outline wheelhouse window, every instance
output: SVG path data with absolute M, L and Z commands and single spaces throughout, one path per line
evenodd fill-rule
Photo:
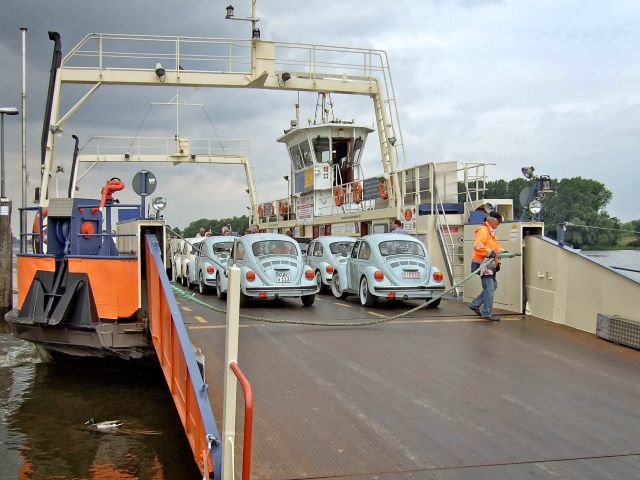
M 353 246 L 355 242 L 344 241 L 340 242 L 334 242 L 330 244 L 330 250 L 332 254 L 336 255 L 347 256 L 351 253 Z
M 413 241 L 397 240 L 393 240 L 379 243 L 379 249 L 382 256 L 399 255 L 408 255 L 425 256 L 424 250 L 421 244 Z
M 315 156 L 317 162 L 327 163 L 331 160 L 330 149 L 330 138 L 318 136 L 312 140 Z
M 292 242 L 284 240 L 267 240 L 256 242 L 252 245 L 252 249 L 254 256 L 259 257 L 267 255 L 288 255 L 297 256 L 297 250 L 295 246 Z
M 303 141 L 303 142 L 299 144 L 300 149 L 302 157 L 302 160 L 304 167 L 308 167 L 312 165 L 313 163 L 310 146 L 308 141 Z
M 305 167 L 302 158 L 302 154 L 299 145 L 293 145 L 289 150 L 292 163 L 294 167 L 294 170 L 301 170 Z

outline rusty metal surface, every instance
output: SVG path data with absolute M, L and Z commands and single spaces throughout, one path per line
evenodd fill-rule
M 500 323 L 480 321 L 462 304 L 445 300 L 438 311 L 423 310 L 399 322 L 356 328 L 281 326 L 241 320 L 239 363 L 252 384 L 255 406 L 252 472 L 256 479 L 348 478 L 353 479 L 397 479 L 594 478 L 636 479 L 640 462 L 640 352 L 605 342 L 595 336 L 530 317 L 507 316 Z M 281 319 L 355 320 L 400 313 L 417 303 L 382 304 L 372 309 L 361 308 L 355 299 L 338 300 L 323 295 L 310 310 L 295 301 L 261 304 L 242 310 L 247 313 Z M 217 418 L 221 418 L 224 316 L 181 298 L 180 303 L 207 322 L 191 322 L 183 311 L 191 339 L 205 354 L 209 394 Z M 238 414 L 236 468 L 241 468 L 242 421 Z M 218 307 L 225 307 L 214 296 L 205 296 L 201 299 Z M 242 412 L 241 395 L 237 404 Z

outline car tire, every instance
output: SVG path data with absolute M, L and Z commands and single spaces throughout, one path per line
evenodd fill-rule
M 208 292 L 208 288 L 204 282 L 202 274 L 202 272 L 199 273 L 198 282 L 198 290 L 200 294 L 204 294 Z
M 240 307 L 246 307 L 249 305 L 250 301 L 250 297 L 245 294 L 241 291 L 240 292 L 240 299 L 239 301 Z
M 340 280 L 338 275 L 334 273 L 332 280 L 331 289 L 333 294 L 336 298 L 343 299 L 347 297 L 347 295 L 344 291 L 340 284 Z
M 428 309 L 434 309 L 439 307 L 441 300 L 441 298 L 439 298 L 427 306 Z M 432 299 L 426 299 L 426 302 L 430 301 Z
M 304 307 L 308 307 L 312 306 L 315 300 L 315 294 L 309 294 L 311 295 L 307 295 L 301 296 L 301 300 Z
M 223 292 L 221 288 L 220 274 L 217 274 L 216 279 L 216 295 L 219 300 L 224 301 L 226 298 L 226 292 Z
M 368 283 L 367 278 L 363 276 L 360 283 L 359 296 L 361 305 L 367 307 L 371 307 L 375 305 L 377 298 L 373 295 L 371 293 L 368 287 Z
M 326 291 L 326 287 L 324 284 L 322 280 L 322 275 L 320 271 L 321 270 L 317 270 L 315 274 L 315 280 L 318 287 L 318 292 L 316 293 L 323 293 Z

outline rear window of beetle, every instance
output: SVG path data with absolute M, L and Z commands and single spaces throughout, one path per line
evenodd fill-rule
M 399 255 L 410 255 L 425 256 L 424 249 L 421 244 L 412 241 L 400 240 L 392 240 L 379 243 L 379 251 L 382 256 Z

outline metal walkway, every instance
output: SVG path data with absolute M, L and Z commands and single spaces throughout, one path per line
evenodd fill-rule
M 636 479 L 640 462 L 640 418 L 637 407 L 640 390 L 640 352 L 605 342 L 595 336 L 530 317 L 506 315 L 500 323 L 488 323 L 471 316 L 463 303 L 445 301 L 437 312 L 421 310 L 412 317 L 372 327 L 354 329 L 265 324 L 241 319 L 239 359 L 253 387 L 255 407 L 252 461 L 253 479 L 408 479 L 585 478 Z M 223 316 L 182 297 L 179 302 L 190 340 L 205 353 L 209 398 L 217 417 L 221 419 L 225 332 Z M 339 300 L 322 294 L 310 310 L 293 301 L 253 305 L 241 313 L 283 319 L 315 318 L 325 322 L 391 316 L 405 310 L 410 302 L 393 305 L 382 303 L 375 309 L 363 309 L 355 299 Z M 236 440 L 236 471 L 240 471 L 242 434 Z M 219 308 L 226 307 L 213 296 L 198 297 Z

